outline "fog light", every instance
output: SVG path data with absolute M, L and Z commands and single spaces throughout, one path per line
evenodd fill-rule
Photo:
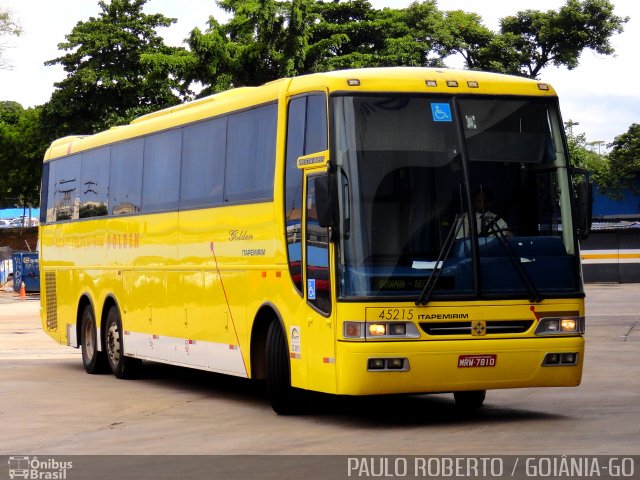
M 573 365 L 577 364 L 577 360 L 578 356 L 577 353 L 565 353 L 561 355 L 561 362 L 562 364 Z
M 368 369 L 371 370 L 384 370 L 385 368 L 385 359 L 380 359 L 372 358 L 368 360 Z
M 386 325 L 384 324 L 370 324 L 368 328 L 369 334 L 369 335 L 374 336 L 382 336 L 386 335 Z
M 404 359 L 400 358 L 393 358 L 387 360 L 387 368 L 390 370 L 402 370 L 404 367 Z
M 402 336 L 406 335 L 406 324 L 390 324 L 389 327 L 389 335 L 402 335 Z
M 560 355 L 555 353 L 550 353 L 545 356 L 544 364 L 547 365 L 552 365 L 559 364 L 560 360 Z
M 561 328 L 563 332 L 572 332 L 576 331 L 576 320 L 572 319 L 562 319 L 561 322 Z

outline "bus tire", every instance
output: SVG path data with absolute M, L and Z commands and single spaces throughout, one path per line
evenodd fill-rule
M 81 319 L 80 339 L 83 365 L 86 372 L 90 374 L 99 374 L 108 372 L 108 366 L 105 351 L 98 351 L 97 334 L 97 330 L 94 313 L 91 305 L 86 305 L 83 311 Z
M 111 306 L 107 315 L 105 336 L 105 340 L 108 364 L 113 374 L 120 379 L 128 379 L 135 378 L 139 372 L 141 364 L 141 360 L 133 358 L 127 357 L 124 354 L 122 325 L 118 308 L 115 306 Z
M 464 391 L 454 392 L 454 397 L 457 407 L 467 410 L 474 410 L 480 408 L 483 404 L 486 397 L 486 390 L 477 390 L 475 391 Z
M 278 415 L 289 415 L 299 413 L 301 409 L 299 392 L 291 386 L 291 379 L 289 353 L 286 340 L 281 327 L 277 320 L 273 320 L 270 325 L 267 334 L 265 354 L 267 394 L 273 409 Z

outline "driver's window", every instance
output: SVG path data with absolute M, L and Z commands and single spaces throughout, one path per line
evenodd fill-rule
M 329 256 L 329 230 L 319 226 L 316 205 L 316 196 L 315 177 L 310 177 L 307 182 L 306 225 L 306 273 L 307 283 L 306 287 L 307 300 L 322 312 L 328 314 L 331 310 L 331 298 Z
M 288 258 L 291 277 L 298 292 L 303 293 L 303 283 L 301 266 L 302 258 L 302 215 L 303 177 L 302 173 L 297 167 L 297 160 L 300 156 L 327 150 L 327 125 L 326 96 L 322 93 L 313 93 L 293 98 L 290 102 L 288 109 L 285 185 L 285 217 L 287 236 Z

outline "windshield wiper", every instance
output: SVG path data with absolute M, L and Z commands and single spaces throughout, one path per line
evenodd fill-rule
M 507 237 L 502 229 L 497 226 L 497 221 L 500 217 L 494 216 L 486 226 L 486 232 L 495 234 L 495 235 L 520 278 L 529 294 L 529 301 L 532 302 L 538 303 L 542 301 L 542 297 L 531 278 L 520 261 L 517 254 L 509 243 Z
M 433 269 L 423 289 L 415 303 L 417 305 L 426 305 L 430 300 L 430 298 L 444 267 L 444 263 L 448 258 L 459 231 L 462 227 L 464 223 L 462 214 L 457 214 L 455 218 L 442 247 L 439 253 Z

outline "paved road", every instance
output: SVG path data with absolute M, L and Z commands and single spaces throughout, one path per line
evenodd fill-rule
M 279 417 L 271 411 L 261 387 L 245 380 L 157 365 L 147 365 L 143 379 L 122 382 L 109 375 L 93 376 L 84 374 L 78 350 L 56 344 L 40 330 L 37 299 L 17 300 L 12 294 L 0 293 L 0 426 L 0 455 L 125 454 L 345 454 L 425 455 L 574 454 L 640 455 L 640 284 L 636 285 L 589 285 L 588 292 L 587 348 L 583 383 L 579 388 L 490 391 L 484 409 L 472 416 L 462 416 L 454 407 L 451 395 L 408 396 L 385 399 L 351 399 L 317 398 L 314 412 L 300 417 Z

